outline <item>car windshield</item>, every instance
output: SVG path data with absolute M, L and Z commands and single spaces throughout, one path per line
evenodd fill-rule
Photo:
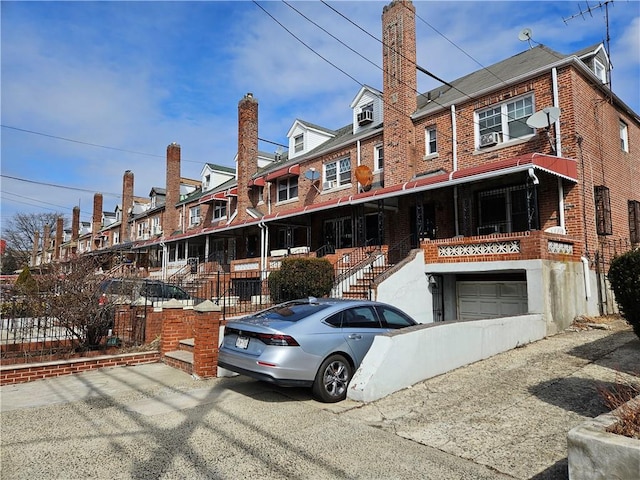
M 272 320 L 279 320 L 291 322 L 295 322 L 314 314 L 330 306 L 329 304 L 305 303 L 288 302 L 290 303 L 280 304 L 253 315 L 253 317 L 264 318 Z

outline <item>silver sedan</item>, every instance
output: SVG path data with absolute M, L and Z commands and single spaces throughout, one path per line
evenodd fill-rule
M 308 298 L 283 303 L 249 316 L 227 322 L 218 362 L 220 367 L 261 380 L 284 386 L 296 386 L 311 387 L 315 397 L 324 402 L 336 402 L 344 399 L 352 376 L 371 346 L 375 335 L 391 330 L 416 325 L 415 321 L 399 309 L 383 303 L 363 300 L 327 299 Z

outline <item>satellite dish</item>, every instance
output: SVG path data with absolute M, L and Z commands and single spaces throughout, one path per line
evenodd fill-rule
M 355 174 L 357 181 L 361 184 L 364 189 L 370 187 L 373 181 L 373 174 L 371 170 L 368 166 L 364 165 L 360 165 L 355 169 Z
M 318 180 L 320 178 L 320 174 L 315 168 L 311 168 L 304 173 L 304 177 L 313 182 L 314 181 Z
M 521 41 L 527 41 L 531 40 L 532 36 L 532 30 L 529 28 L 525 28 L 520 31 L 518 35 L 518 39 Z
M 560 108 L 553 106 L 549 107 L 546 107 L 540 111 L 536 112 L 529 117 L 526 122 L 529 127 L 536 129 L 544 128 L 548 128 L 558 120 L 560 116 Z

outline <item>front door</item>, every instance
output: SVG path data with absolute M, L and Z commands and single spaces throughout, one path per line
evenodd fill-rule
M 353 246 L 353 229 L 351 217 L 341 217 L 343 218 L 325 220 L 324 225 L 324 236 L 325 244 L 333 246 L 337 249 L 342 248 L 349 248 Z

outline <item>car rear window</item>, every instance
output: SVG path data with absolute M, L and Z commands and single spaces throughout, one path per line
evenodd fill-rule
M 330 306 L 329 304 L 299 303 L 288 303 L 286 304 L 278 305 L 265 310 L 253 316 L 275 320 L 279 320 L 291 322 L 295 322 L 314 314 Z

